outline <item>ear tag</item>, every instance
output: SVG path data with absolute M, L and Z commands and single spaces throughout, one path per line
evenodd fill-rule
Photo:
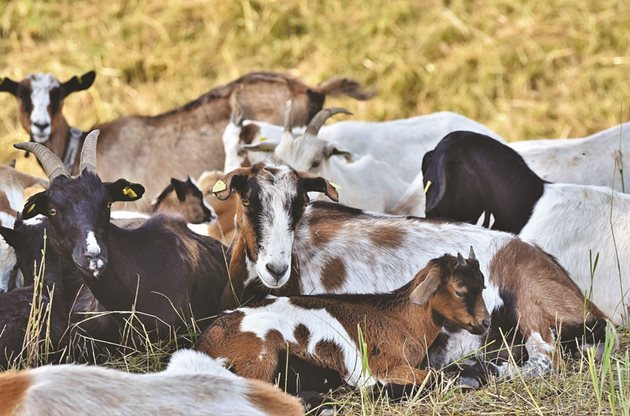
M 424 192 L 426 195 L 432 183 L 431 180 L 428 180 L 426 185 L 424 189 Z
M 128 186 L 122 189 L 122 194 L 131 198 L 137 198 L 137 194 L 136 193 L 131 187 Z
M 27 214 L 32 212 L 34 209 L 36 205 L 37 204 L 32 204 L 28 207 L 27 212 Z
M 331 182 L 328 183 L 336 190 L 344 189 L 341 186 L 335 183 Z
M 220 192 L 226 189 L 227 187 L 225 183 L 221 180 L 218 180 L 214 185 L 212 189 L 212 192 L 215 193 Z
M 259 142 L 263 142 L 268 140 L 268 138 L 264 137 L 260 137 Z

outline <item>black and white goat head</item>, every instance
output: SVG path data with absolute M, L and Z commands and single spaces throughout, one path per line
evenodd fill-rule
M 57 133 L 60 123 L 65 123 L 62 113 L 62 109 L 65 98 L 72 93 L 88 89 L 93 84 L 96 75 L 94 71 L 90 71 L 80 76 L 74 76 L 62 83 L 53 74 L 37 73 L 30 74 L 20 82 L 5 78 L 0 81 L 0 91 L 8 92 L 17 98 L 20 104 L 20 121 L 24 129 L 29 133 L 31 140 L 40 143 L 44 143 Z

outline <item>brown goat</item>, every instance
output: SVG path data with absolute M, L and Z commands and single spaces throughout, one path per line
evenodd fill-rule
M 451 328 L 463 328 L 475 334 L 483 334 L 490 326 L 489 315 L 482 297 L 484 279 L 471 247 L 471 257 L 466 261 L 459 253 L 457 257 L 446 255 L 432 260 L 407 284 L 391 293 L 368 295 L 327 295 L 284 297 L 270 297 L 252 307 L 243 307 L 219 317 L 202 335 L 197 349 L 217 358 L 226 358 L 238 375 L 272 382 L 278 362 L 278 354 L 287 349 L 292 354 L 320 366 L 335 369 L 350 386 L 371 385 L 377 383 L 405 385 L 422 383 L 429 372 L 417 368 L 427 356 L 428 349 L 445 325 Z M 362 368 L 362 356 L 367 353 L 369 369 Z M 361 347 L 364 341 L 368 347 Z
M 220 86 L 176 109 L 154 116 L 134 116 L 122 117 L 97 127 L 101 132 L 98 153 L 103 179 L 108 181 L 125 175 L 145 185 L 147 195 L 157 195 L 160 186 L 168 182 L 171 176 L 180 177 L 188 174 L 195 177 L 199 175 L 206 169 L 223 169 L 225 155 L 222 140 L 222 134 L 229 120 L 235 95 L 246 118 L 280 124 L 283 119 L 283 105 L 289 98 L 294 102 L 293 125 L 305 125 L 322 107 L 327 95 L 345 94 L 360 100 L 370 99 L 373 93 L 361 91 L 358 82 L 345 78 L 330 79 L 316 87 L 309 87 L 291 76 L 268 72 L 253 72 L 227 84 Z M 19 83 L 6 78 L 0 84 L 0 91 L 10 92 L 21 100 L 20 117 L 25 120 L 33 119 L 33 114 L 28 113 L 34 106 L 25 104 L 26 98 L 33 105 L 31 77 L 41 78 L 49 89 L 49 95 L 40 94 L 60 119 L 54 136 L 31 136 L 55 152 L 60 158 L 65 159 L 71 130 L 61 113 L 61 98 L 65 97 L 65 86 L 86 89 L 94 78 L 94 73 L 90 72 L 79 78 L 75 77 L 65 83 L 61 83 L 49 74 L 36 74 Z M 146 212 L 150 211 L 149 202 L 141 200 L 134 204 L 138 209 Z M 43 132 L 27 123 L 23 125 L 29 131 Z M 78 174 L 78 158 L 75 158 L 73 173 Z
M 229 246 L 233 239 L 235 232 L 235 224 L 234 220 L 238 201 L 235 196 L 231 197 L 226 200 L 218 200 L 211 191 L 216 182 L 224 176 L 223 171 L 213 170 L 203 172 L 197 180 L 197 184 L 199 188 L 204 196 L 205 200 L 213 209 L 217 217 L 217 221 L 208 224 L 206 229 L 207 235 L 220 241 Z M 197 226 L 193 228 L 197 231 Z

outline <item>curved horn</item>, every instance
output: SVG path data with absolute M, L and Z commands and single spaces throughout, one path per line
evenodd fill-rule
M 469 256 L 469 260 L 476 260 L 476 258 L 473 248 L 472 244 L 470 247 Z
M 458 266 L 466 266 L 466 262 L 463 256 L 458 251 L 457 256 L 458 262 Z
M 80 158 L 79 173 L 80 175 L 85 168 L 92 173 L 96 173 L 96 146 L 98 137 L 100 133 L 100 129 L 95 129 L 88 134 L 85 139 L 83 145 Z
M 25 142 L 14 144 L 15 148 L 28 151 L 34 153 L 51 181 L 59 176 L 69 177 L 70 176 L 64 164 L 58 156 L 50 150 L 41 144 L 30 142 Z
M 325 123 L 327 119 L 336 114 L 345 114 L 352 115 L 351 112 L 343 108 L 328 108 L 320 111 L 316 114 L 308 125 L 306 130 L 305 135 L 311 135 L 316 136 L 321 128 Z
M 292 100 L 287 100 L 285 105 L 284 120 L 284 128 L 283 133 L 291 133 L 293 127 L 291 122 L 291 118 L 292 114 L 293 104 Z

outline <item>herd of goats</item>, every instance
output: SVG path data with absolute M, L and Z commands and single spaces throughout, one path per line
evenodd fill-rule
M 52 74 L 32 74 L 19 82 L 2 78 L 0 90 L 17 97 L 21 123 L 31 140 L 14 146 L 37 160 L 48 176 L 48 181 L 3 165 L 0 172 L 0 368 L 21 366 L 33 342 L 40 344 L 43 367 L 0 373 L 0 415 L 136 414 L 297 415 L 315 407 L 322 413 L 332 410 L 321 405 L 325 393 L 338 388 L 367 388 L 396 400 L 430 389 L 441 377 L 452 377 L 465 389 L 481 389 L 491 378 L 538 377 L 553 372 L 559 358 L 599 357 L 618 346 L 615 327 L 630 322 L 630 195 L 625 194 L 625 148 L 630 142 L 630 122 L 584 138 L 526 141 L 508 144 L 497 133 L 459 114 L 444 112 L 385 122 L 344 121 L 324 126 L 332 115 L 352 113 L 342 108 L 323 108 L 326 96 L 343 95 L 366 101 L 374 95 L 349 78 L 335 78 L 311 88 L 291 76 L 268 72 L 251 73 L 216 88 L 177 109 L 158 115 L 122 117 L 84 132 L 69 125 L 62 111 L 65 98 L 94 84 L 94 71 L 61 82 Z M 164 371 L 137 375 L 96 365 L 60 364 L 71 362 L 98 364 L 143 348 L 147 351 L 159 340 L 178 346 Z

